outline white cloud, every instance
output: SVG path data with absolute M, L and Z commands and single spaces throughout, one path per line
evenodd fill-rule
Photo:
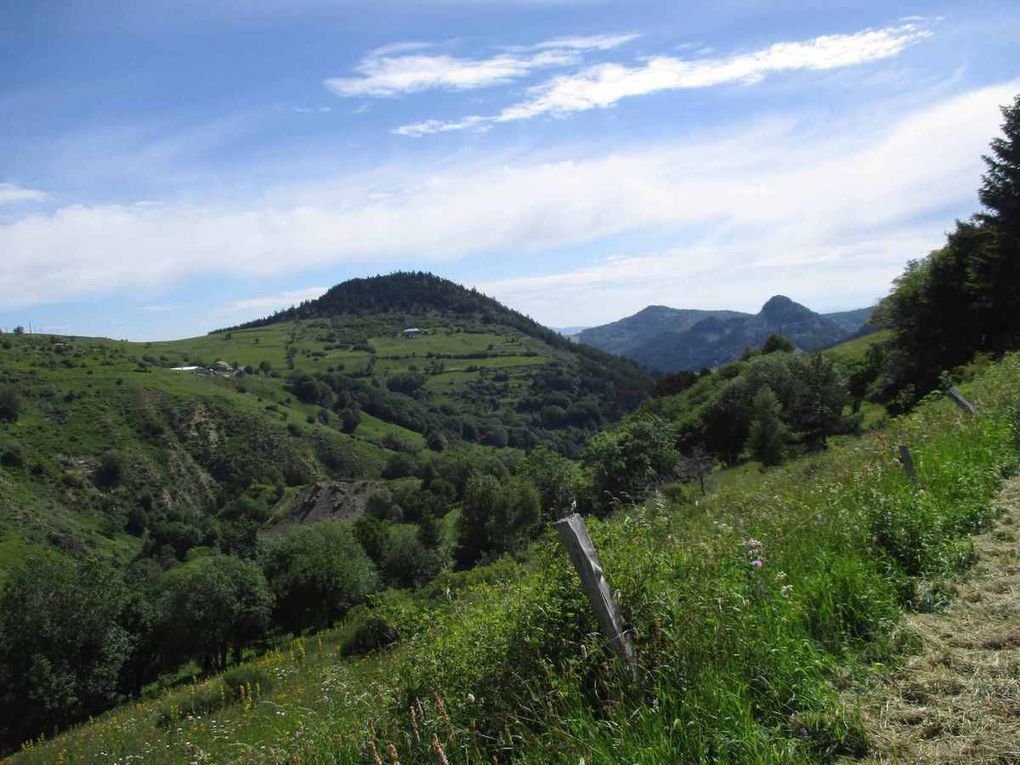
M 622 46 L 639 38 L 639 34 L 629 33 L 627 34 L 609 34 L 585 36 L 572 36 L 557 38 L 528 46 L 523 46 L 515 49 L 528 50 L 568 49 L 573 50 L 595 50 L 602 51 L 611 50 Z
M 433 55 L 372 56 L 363 60 L 357 67 L 359 77 L 331 78 L 324 81 L 325 87 L 336 94 L 349 97 L 356 96 L 387 97 L 433 89 L 466 90 L 507 83 L 520 78 L 539 68 L 563 65 L 576 62 L 576 53 L 564 51 L 546 51 L 526 56 L 502 54 L 482 59 L 468 59 L 439 54 Z
M 327 287 L 311 287 L 305 289 L 285 291 L 274 295 L 252 297 L 232 302 L 229 306 L 229 311 L 236 313 L 257 314 L 267 314 L 299 304 L 305 301 L 317 298 L 327 291 Z
M 936 243 L 956 212 L 974 209 L 983 153 L 998 130 L 1000 104 L 1011 102 L 1019 81 L 960 94 L 894 120 L 860 113 L 855 124 L 828 123 L 823 133 L 786 122 L 754 123 L 733 132 L 631 150 L 539 160 L 488 159 L 476 165 L 381 168 L 363 176 L 345 175 L 301 188 L 285 187 L 255 202 L 223 204 L 74 205 L 0 225 L 0 307 L 42 303 L 170 285 L 196 275 L 263 277 L 304 272 L 315 268 L 380 269 L 380 262 L 433 269 L 466 257 L 515 259 L 517 273 L 549 263 L 558 249 L 633 233 L 676 244 L 669 251 L 563 274 L 561 281 L 522 283 L 535 295 L 546 289 L 554 302 L 564 285 L 586 279 L 617 280 L 650 302 L 686 303 L 684 295 L 653 297 L 655 290 L 697 274 L 760 269 L 787 275 L 813 270 L 819 283 L 849 263 L 872 263 L 855 280 L 878 292 L 885 290 L 868 273 L 889 275 Z M 615 313 L 612 303 L 599 299 L 592 304 Z M 293 295 L 266 309 L 302 299 Z M 650 274 L 644 283 L 626 274 Z M 560 312 L 572 309 L 571 303 L 560 300 Z
M 461 58 L 443 54 L 428 54 L 420 52 L 432 46 L 422 43 L 398 43 L 375 49 L 357 65 L 357 77 L 341 77 L 325 79 L 324 86 L 335 94 L 348 97 L 389 97 L 432 89 L 467 90 L 508 83 L 523 78 L 535 70 L 579 64 L 583 51 L 604 51 L 618 47 L 636 38 L 633 34 L 559 38 L 530 46 L 518 46 L 485 58 Z
M 592 66 L 576 73 L 558 76 L 548 82 L 532 88 L 530 97 L 491 116 L 473 116 L 450 122 L 428 120 L 397 128 L 394 132 L 401 135 L 418 136 L 430 133 L 477 128 L 488 125 L 528 119 L 543 115 L 561 115 L 599 108 L 608 108 L 626 98 L 672 90 L 705 88 L 736 83 L 755 83 L 770 74 L 802 70 L 826 70 L 856 65 L 892 57 L 931 35 L 931 31 L 916 23 L 905 23 L 896 26 L 866 30 L 853 34 L 821 36 L 807 41 L 777 43 L 758 51 L 726 57 L 687 59 L 670 56 L 656 56 L 637 66 L 607 63 Z
M 0 183 L 0 205 L 27 202 L 45 201 L 49 195 L 45 192 L 38 190 L 19 186 L 15 184 L 7 183 Z

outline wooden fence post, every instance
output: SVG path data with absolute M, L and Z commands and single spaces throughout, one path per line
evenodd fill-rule
M 588 597 L 596 616 L 602 633 L 612 645 L 619 658 L 627 668 L 633 680 L 638 680 L 639 672 L 636 655 L 631 640 L 624 627 L 624 622 L 604 574 L 598 555 L 583 519 L 575 513 L 556 522 L 556 526 L 562 540 L 580 577 L 583 588 Z
M 905 445 L 901 444 L 899 447 L 899 451 L 900 459 L 908 476 L 912 481 L 916 481 L 916 474 L 914 462 L 909 448 Z
M 977 412 L 975 407 L 964 397 L 956 387 L 950 387 L 947 392 L 948 394 L 958 406 L 972 416 L 976 416 Z

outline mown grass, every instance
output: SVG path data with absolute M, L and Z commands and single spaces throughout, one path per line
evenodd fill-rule
M 14 763 L 171 762 L 334 763 L 377 762 L 425 763 L 450 762 L 728 762 L 737 763 L 822 762 L 865 754 L 868 744 L 855 710 L 846 707 L 839 692 L 859 673 L 881 670 L 897 659 L 894 628 L 904 609 L 938 609 L 946 600 L 945 580 L 973 563 L 970 534 L 984 526 L 1002 478 L 1018 468 L 1014 410 L 1020 399 L 1020 358 L 1013 355 L 963 388 L 982 413 L 972 420 L 941 396 L 927 401 L 912 416 L 894 420 L 882 431 L 762 474 L 749 471 L 694 504 L 671 505 L 663 497 L 589 526 L 633 633 L 641 667 L 641 681 L 633 684 L 619 672 L 598 631 L 566 555 L 551 530 L 518 562 L 505 560 L 464 574 L 447 575 L 416 596 L 390 592 L 339 629 L 288 644 L 254 664 L 273 677 L 272 689 L 161 728 L 167 709 L 224 682 L 216 678 L 120 709 L 11 758 Z M 359 658 L 341 658 L 353 635 L 381 622 L 401 636 L 393 647 Z M 910 444 L 918 470 L 917 483 L 906 477 L 894 457 L 898 443 Z

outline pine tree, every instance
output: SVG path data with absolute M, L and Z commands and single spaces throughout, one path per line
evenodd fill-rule
M 1020 235 L 1020 95 L 1016 95 L 1012 105 L 1001 108 L 1004 118 L 1002 126 L 1003 137 L 996 137 L 991 144 L 991 154 L 982 157 L 987 167 L 979 194 L 981 203 L 992 212 L 984 217 L 996 223 L 1007 231 L 1015 238 Z
M 975 328 L 980 331 L 979 348 L 1000 352 L 1015 348 L 1020 341 L 1020 95 L 1011 106 L 1003 107 L 1002 136 L 991 140 L 991 154 L 982 157 L 987 167 L 979 194 L 981 202 L 989 212 L 976 217 L 981 224 L 969 238 L 970 242 L 967 287 L 973 296 L 976 316 Z

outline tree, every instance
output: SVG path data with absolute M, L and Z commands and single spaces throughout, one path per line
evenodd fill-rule
M 355 404 L 343 408 L 340 412 L 341 428 L 342 432 L 350 434 L 354 432 L 361 423 L 361 417 L 360 408 Z
M 326 521 L 297 528 L 267 543 L 264 556 L 265 571 L 276 599 L 276 618 L 283 627 L 295 632 L 314 627 L 328 627 L 351 607 L 361 602 L 378 587 L 378 575 L 374 564 L 354 535 L 349 525 L 338 521 Z
M 461 564 L 472 564 L 487 555 L 499 554 L 517 549 L 537 532 L 540 522 L 541 501 L 537 489 L 529 482 L 520 478 L 510 478 L 502 481 L 491 475 L 478 475 L 471 478 L 467 484 L 459 526 L 459 543 L 456 555 Z
M 326 407 L 330 405 L 333 395 L 332 389 L 321 380 L 305 373 L 297 373 L 292 376 L 291 383 L 291 390 L 298 399 L 305 403 Z
M 423 373 L 417 372 L 409 371 L 391 376 L 387 378 L 386 383 L 387 388 L 391 391 L 401 393 L 412 396 L 425 384 L 427 378 Z
M 1020 270 L 1020 94 L 1011 105 L 1003 108 L 1002 136 L 992 139 L 990 154 L 983 157 L 986 167 L 979 193 L 981 202 L 988 212 L 977 216 L 978 228 L 985 229 L 981 248 L 975 248 L 968 262 L 968 289 L 974 296 L 975 316 L 983 336 L 979 350 L 988 350 L 998 353 L 1014 348 L 1020 340 Z
M 753 458 L 765 465 L 777 465 L 783 460 L 787 430 L 781 418 L 781 406 L 773 390 L 766 385 L 752 399 L 752 409 L 747 448 Z
M 991 153 L 984 157 L 986 169 L 978 195 L 987 211 L 966 222 L 958 222 L 944 247 L 920 261 L 911 262 L 880 307 L 880 315 L 893 331 L 893 339 L 877 379 L 886 399 L 909 403 L 936 385 L 941 372 L 965 363 L 979 350 L 1000 353 L 1015 347 L 1020 339 L 1020 95 L 1004 110 L 1003 136 L 991 140 Z
M 992 212 L 986 217 L 1010 232 L 1015 237 L 1020 235 L 1020 95 L 1016 95 L 1012 105 L 1002 107 L 1004 121 L 1001 127 L 1004 137 L 995 137 L 991 143 L 991 153 L 982 157 L 987 169 L 983 177 L 979 194 L 980 202 Z
M 263 636 L 270 623 L 273 597 L 262 571 L 255 563 L 226 555 L 206 555 L 169 569 L 158 582 L 156 596 L 161 653 L 167 666 L 176 666 L 182 659 L 193 658 L 200 660 L 205 671 L 225 670 L 230 649 L 238 660 L 243 649 Z
M 703 496 L 706 494 L 705 479 L 713 470 L 715 466 L 715 459 L 702 443 L 697 443 L 686 453 L 681 455 L 678 465 L 677 473 L 679 480 L 686 482 L 697 482 Z
M 11 746 L 42 731 L 48 733 L 103 710 L 118 700 L 119 672 L 131 649 L 131 638 L 118 622 L 127 594 L 118 573 L 110 565 L 93 559 L 78 563 L 52 552 L 45 552 L 32 558 L 31 564 L 14 570 L 0 591 L 0 745 Z
M 763 354 L 768 354 L 776 352 L 793 352 L 795 348 L 794 344 L 786 338 L 780 335 L 773 333 L 766 340 L 761 349 Z
M 644 498 L 655 484 L 675 471 L 679 457 L 674 445 L 675 438 L 672 429 L 667 422 L 655 416 L 647 415 L 626 422 L 614 429 L 602 431 L 592 438 L 584 454 L 584 461 L 591 468 L 593 489 L 600 505 L 608 506 L 618 502 L 637 502 Z
M 532 483 L 538 489 L 544 519 L 554 519 L 566 516 L 576 502 L 585 484 L 583 472 L 577 463 L 545 447 L 539 447 L 528 452 L 524 459 L 518 467 L 518 474 Z
M 406 527 L 391 527 L 392 531 L 383 559 L 381 567 L 387 581 L 393 587 L 417 587 L 434 578 L 441 565 L 440 559 L 434 550 L 426 547 L 416 534 Z
M 426 445 L 429 450 L 437 452 L 441 452 L 448 447 L 448 440 L 444 433 L 440 430 L 433 429 L 426 435 Z
M 21 408 L 21 402 L 17 392 L 14 386 L 7 385 L 0 387 L 0 421 L 15 422 L 18 418 Z
M 831 361 L 819 354 L 812 354 L 806 363 L 801 363 L 802 370 L 797 376 L 798 385 L 787 420 L 791 428 L 798 432 L 799 440 L 810 449 L 823 448 L 827 436 L 844 430 L 843 411 L 849 401 L 845 386 Z

